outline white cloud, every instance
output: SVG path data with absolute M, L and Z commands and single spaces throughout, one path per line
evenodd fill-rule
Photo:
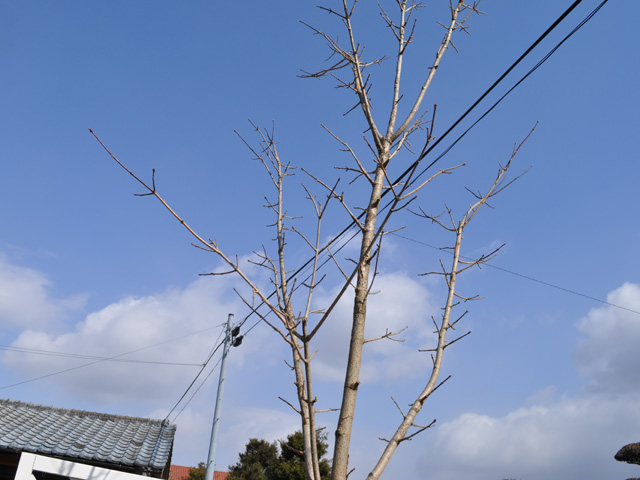
M 233 350 L 232 372 L 229 376 L 223 407 L 223 420 L 220 433 L 225 442 L 219 444 L 218 461 L 219 469 L 237 461 L 237 456 L 250 437 L 263 438 L 270 441 L 282 438 L 300 428 L 299 419 L 288 406 L 278 400 L 278 395 L 296 404 L 291 373 L 282 360 L 289 360 L 290 352 L 284 343 L 266 326 L 262 325 L 252 331 L 241 348 Z M 413 327 L 402 335 L 408 342 L 402 343 L 383 341 L 367 344 L 367 356 L 370 361 L 363 369 L 363 381 L 368 382 L 391 380 L 416 373 L 420 368 L 420 362 L 431 362 L 426 355 L 416 350 L 430 344 L 433 327 L 429 315 L 439 312 L 432 306 L 430 294 L 423 284 L 400 273 L 380 275 L 375 288 L 382 292 L 372 296 L 369 305 L 370 316 L 367 332 L 368 337 L 383 335 L 386 329 L 399 330 L 408 325 Z M 319 351 L 313 363 L 325 376 L 320 375 L 316 369 L 316 380 L 343 380 L 343 371 L 350 325 L 350 302 L 346 301 L 338 309 L 319 338 L 316 347 Z M 210 392 L 207 405 L 200 396 L 177 418 L 178 429 L 175 456 L 194 464 L 202 460 L 208 444 L 213 413 L 213 397 Z M 323 407 L 334 406 L 329 399 L 334 395 L 335 385 L 324 385 L 320 382 L 316 391 Z M 335 416 L 326 413 L 318 421 L 331 432 Z M 237 365 L 236 357 L 247 346 L 254 350 L 246 351 L 242 367 L 233 368 Z M 375 436 L 370 442 L 376 452 L 380 443 Z M 361 452 L 370 461 L 371 451 Z M 325 375 L 330 367 L 333 376 Z M 163 417 L 167 413 L 162 411 L 157 414 Z
M 24 330 L 11 345 L 15 347 L 107 357 L 143 349 L 138 352 L 123 356 L 118 359 L 202 364 L 222 328 L 180 338 L 187 334 L 203 330 L 225 322 L 228 312 L 239 311 L 238 301 L 224 284 L 205 277 L 193 282 L 183 289 L 172 289 L 156 295 L 140 298 L 129 297 L 90 314 L 71 331 L 60 334 L 52 334 L 42 330 Z M 105 361 L 51 377 L 51 381 L 59 389 L 72 392 L 79 397 L 99 402 L 129 401 L 139 399 L 165 404 L 175 400 L 179 391 L 186 387 L 197 371 L 198 367 Z M 6 366 L 28 379 L 84 365 L 93 360 L 43 355 L 29 355 L 8 351 L 2 360 Z M 236 356 L 240 362 L 243 354 Z
M 51 294 L 52 283 L 45 275 L 38 271 L 29 268 L 11 265 L 4 254 L 0 253 L 0 325 L 5 332 L 23 328 L 51 326 L 51 323 L 61 320 L 69 313 L 82 308 L 87 297 L 81 294 L 66 298 L 54 298 Z
M 430 317 L 439 313 L 433 304 L 430 292 L 421 282 L 402 273 L 379 274 L 376 280 L 373 291 L 377 293 L 370 296 L 367 309 L 368 316 L 365 334 L 368 339 L 383 336 L 387 331 L 396 332 L 409 327 L 397 337 L 406 340 L 401 343 L 385 339 L 368 343 L 364 347 L 363 363 L 361 377 L 363 382 L 371 382 L 414 375 L 427 354 L 419 353 L 418 348 L 431 347 L 434 341 L 431 334 L 434 328 Z M 336 307 L 318 335 L 318 343 L 315 347 L 318 351 L 315 361 L 316 378 L 322 380 L 343 381 L 345 363 L 348 349 L 353 305 L 352 296 L 346 294 Z M 331 296 L 316 297 L 317 305 L 327 305 Z
M 216 470 L 226 470 L 228 466 L 238 461 L 238 453 L 242 452 L 249 439 L 254 438 L 264 439 L 270 442 L 286 438 L 286 436 L 300 429 L 300 418 L 289 409 L 280 411 L 267 408 L 244 406 L 240 408 L 234 403 L 232 398 L 226 398 L 223 402 L 221 410 L 219 436 L 216 453 Z M 190 404 L 178 417 L 173 456 L 182 465 L 194 466 L 207 459 L 214 413 L 214 398 L 200 398 L 195 406 Z M 149 418 L 164 418 L 169 411 L 157 410 L 149 414 Z
M 569 480 L 587 478 L 613 478 L 640 473 L 615 461 L 612 457 L 623 444 L 639 440 L 640 421 L 634 413 L 640 406 L 640 401 L 634 397 L 623 397 L 582 395 L 576 398 L 564 398 L 549 406 L 538 405 L 518 409 L 502 417 L 494 417 L 473 413 L 467 413 L 437 428 L 433 448 L 425 461 L 431 459 L 437 467 L 436 477 L 442 479 L 468 478 L 493 480 L 501 478 L 561 478 Z
M 541 405 L 545 406 L 553 403 L 556 399 L 557 387 L 552 385 L 539 391 L 528 397 L 526 401 L 528 405 Z
M 437 427 L 430 442 L 430 447 L 417 468 L 425 469 L 441 480 L 468 478 L 492 480 L 503 478 L 562 478 L 567 480 L 589 478 L 623 478 L 640 474 L 637 466 L 625 465 L 613 459 L 614 454 L 625 444 L 640 441 L 640 418 L 635 414 L 640 407 L 637 393 L 640 389 L 640 379 L 637 375 L 637 366 L 640 360 L 638 345 L 640 341 L 640 317 L 636 314 L 610 306 L 595 309 L 577 323 L 578 330 L 585 336 L 574 353 L 578 369 L 589 380 L 589 388 L 574 396 L 562 396 L 556 400 L 557 387 L 551 386 L 531 395 L 528 400 L 529 406 L 517 409 L 502 416 L 493 416 L 468 412 Z M 627 283 L 608 296 L 608 301 L 635 310 L 640 310 L 640 286 Z
M 250 407 L 240 410 L 234 410 L 228 418 L 228 422 L 224 438 L 226 442 L 232 446 L 235 451 L 241 451 L 246 444 L 249 438 L 260 438 L 270 441 L 286 438 L 286 436 L 300 429 L 300 418 L 290 410 L 286 411 L 279 411 L 263 408 Z M 249 437 L 246 433 L 250 432 Z
M 578 329 L 584 336 L 575 352 L 575 358 L 580 373 L 591 380 L 590 387 L 606 391 L 625 392 L 640 392 L 640 384 L 637 373 L 640 360 L 640 315 L 632 312 L 611 306 L 605 306 L 590 311 L 588 315 L 578 322 Z M 608 302 L 640 312 L 640 285 L 626 283 L 607 296 Z
M 556 393 L 562 389 L 552 386 L 530 395 L 525 406 L 493 417 L 479 412 L 467 412 L 427 432 L 425 441 L 408 442 L 391 462 L 388 473 L 395 477 L 422 478 L 428 474 L 441 480 L 464 478 L 494 480 L 504 478 L 620 478 L 637 475 L 636 467 L 617 463 L 612 457 L 622 445 L 639 440 L 640 420 L 633 415 L 640 407 L 637 394 L 640 386 L 632 367 L 640 362 L 637 346 L 640 341 L 638 315 L 608 306 L 593 310 L 576 324 L 583 337 L 575 353 L 576 366 L 591 384 L 589 389 L 572 397 Z M 23 331 L 13 345 L 28 348 L 106 356 L 134 350 L 225 322 L 227 313 L 242 311 L 231 277 L 203 277 L 180 289 L 173 289 L 143 298 L 128 297 L 91 314 L 64 333 L 55 334 L 42 328 Z M 233 350 L 234 375 L 230 395 L 223 407 L 224 417 L 221 432 L 225 441 L 219 446 L 219 468 L 234 462 L 250 436 L 272 440 L 283 437 L 299 428 L 299 419 L 283 404 L 279 410 L 277 395 L 290 399 L 294 396 L 290 373 L 281 360 L 287 360 L 290 352 L 276 334 L 263 325 L 253 330 L 240 348 Z M 397 272 L 379 275 L 375 289 L 381 291 L 370 298 L 367 337 L 375 337 L 410 326 L 402 335 L 406 343 L 383 341 L 366 344 L 362 382 L 392 381 L 421 372 L 427 356 L 416 349 L 433 345 L 431 317 L 440 313 L 425 283 Z M 56 388 L 95 403 L 140 401 L 151 417 L 162 418 L 191 381 L 197 369 L 188 367 L 105 362 L 42 380 L 44 388 Z M 178 418 L 175 458 L 185 463 L 195 464 L 206 456 L 213 412 L 213 381 Z M 317 380 L 342 381 L 352 307 L 350 300 L 341 302 L 319 335 L 315 363 Z M 125 358 L 198 363 L 208 354 L 221 329 L 217 329 L 143 350 Z M 39 376 L 88 362 L 84 360 L 6 352 L 3 359 L 5 365 L 26 378 Z M 609 302 L 639 310 L 640 286 L 627 283 L 609 295 Z M 360 465 L 359 471 L 369 468 L 380 447 L 373 437 L 354 447 L 354 465 Z M 46 278 L 31 270 L 20 278 L 30 278 L 46 287 Z M 333 395 L 332 387 L 320 381 L 321 401 Z M 320 305 L 329 295 L 318 295 Z M 356 437 L 368 436 L 360 431 Z
M 245 287 L 231 276 L 199 278 L 183 288 L 176 288 L 144 297 L 127 297 L 90 314 L 61 333 L 48 325 L 33 325 L 19 334 L 12 347 L 52 352 L 63 352 L 99 357 L 111 357 L 126 352 L 140 351 L 126 355 L 121 359 L 201 364 L 217 342 L 228 313 L 235 312 L 235 324 L 241 323 L 247 310 L 233 290 Z M 45 396 L 35 394 L 35 401 L 47 403 L 51 392 L 55 392 L 70 408 L 88 408 L 92 410 L 163 419 L 196 375 L 199 367 L 94 360 L 6 351 L 1 359 L 6 371 L 11 372 L 17 382 L 55 373 L 32 384 Z M 222 470 L 233 463 L 250 437 L 275 439 L 284 437 L 299 428 L 299 418 L 283 403 L 280 411 L 277 396 L 291 397 L 294 390 L 286 391 L 291 384 L 290 373 L 282 361 L 288 358 L 286 346 L 268 327 L 257 325 L 240 347 L 231 351 L 229 370 L 234 375 L 227 390 L 220 433 L 224 441 L 219 444 L 218 465 Z M 193 465 L 206 459 L 211 429 L 219 369 L 213 365 L 221 356 L 219 350 L 208 369 L 195 385 L 200 384 L 206 374 L 215 367 L 206 384 L 179 415 L 174 455 L 177 461 Z M 47 281 L 40 272 L 17 269 L 23 277 L 38 280 L 45 286 Z M 262 268 L 249 266 L 253 275 L 262 280 Z M 252 316 L 240 333 L 245 333 L 258 319 Z M 172 421 L 184 406 L 184 401 L 170 415 Z M 275 399 L 274 409 L 257 406 L 268 402 Z M 67 369 L 73 369 L 67 373 L 54 374 Z M 204 331 L 195 335 L 184 335 L 198 331 Z

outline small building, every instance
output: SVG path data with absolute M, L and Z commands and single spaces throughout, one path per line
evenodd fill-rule
M 35 455 L 28 457 L 45 465 L 51 465 L 71 471 L 73 466 L 79 464 L 97 467 L 92 470 L 107 475 L 109 471 L 124 472 L 123 478 L 136 474 L 169 480 L 172 451 L 176 427 L 167 421 L 58 408 L 9 400 L 0 399 L 0 480 L 13 480 L 16 476 L 22 452 Z M 33 473 L 35 480 L 62 480 L 66 478 L 81 478 L 80 474 L 76 476 L 53 474 L 53 466 L 42 466 L 40 478 Z M 57 460 L 47 461 L 42 456 Z

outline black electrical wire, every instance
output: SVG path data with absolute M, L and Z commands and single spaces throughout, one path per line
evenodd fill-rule
M 393 183 L 397 183 L 414 170 L 420 162 L 468 116 L 490 92 L 494 90 L 518 64 L 532 52 L 583 0 L 576 0 L 528 47 L 525 51 L 447 130 L 430 147 L 426 144 L 417 160 L 412 163 Z M 539 62 L 496 102 L 477 120 L 444 150 L 439 156 L 420 172 L 416 179 L 420 177 L 442 158 L 474 127 L 484 118 L 507 96 L 540 66 L 569 38 L 585 24 L 606 4 L 608 0 L 604 0 L 576 27 L 560 42 Z M 324 251 L 355 226 L 355 221 L 353 221 L 322 248 L 320 252 Z M 297 276 L 313 262 L 313 256 L 293 273 L 293 277 Z M 252 310 L 239 325 L 242 326 L 254 312 Z M 382 198 L 388 194 L 390 190 L 384 190 L 382 194 Z M 267 298 L 271 298 L 276 294 L 274 290 Z M 366 212 L 362 212 L 358 218 L 362 218 Z M 390 205 L 390 201 L 382 210 L 386 209 Z
M 213 348 L 208 357 L 202 366 L 202 367 L 193 380 L 171 410 L 169 412 L 165 418 L 166 421 L 185 397 L 193 386 L 202 373 L 206 368 L 208 364 L 215 354 L 220 347 L 224 344 L 224 340 L 220 342 L 220 338 L 223 332 L 227 333 L 226 332 L 226 325 L 219 335 L 217 341 L 215 342 L 219 342 L 215 348 Z
M 640 311 L 635 310 L 616 304 L 573 290 L 545 281 L 494 265 L 491 263 L 483 263 L 483 266 L 489 267 L 536 283 L 578 296 L 616 308 L 640 315 Z M 448 249 L 444 249 L 410 237 L 400 234 L 396 232 L 392 232 L 392 235 L 418 244 L 427 247 L 437 250 L 446 252 L 452 255 L 454 254 Z M 475 259 L 461 255 L 461 258 L 472 262 L 477 260 Z
M 397 183 L 416 169 L 419 163 L 471 113 L 493 89 L 497 87 L 516 66 L 533 51 L 537 45 L 563 21 L 583 0 L 576 0 L 541 36 L 482 94 L 430 147 L 427 142 L 420 155 L 393 183 Z M 608 0 L 604 0 L 567 35 L 549 51 L 546 55 L 503 95 L 482 115 L 447 147 L 444 151 L 415 177 L 418 179 L 449 152 L 463 137 L 492 111 L 516 88 L 552 56 L 561 46 L 583 26 L 606 4 Z M 494 268 L 574 294 L 620 308 L 627 309 L 589 296 L 497 267 L 490 265 Z M 212 357 L 223 343 L 219 343 L 214 349 L 198 374 L 167 416 L 167 419 L 188 393 L 204 370 Z M 321 249 L 321 253 L 325 251 L 355 226 L 355 220 L 351 223 Z M 216 364 L 176 416 L 174 422 L 208 379 L 215 369 Z M 292 276 L 295 277 L 309 267 L 315 257 L 311 258 L 295 271 Z M 254 312 L 264 304 L 263 302 L 243 319 L 237 327 L 242 327 Z M 338 252 L 359 234 L 357 232 L 339 247 Z M 244 337 L 259 324 L 262 319 L 258 319 L 244 334 Z M 267 298 L 271 298 L 278 293 L 274 290 Z M 382 198 L 387 195 L 390 190 L 385 190 L 382 194 Z M 388 208 L 392 202 L 388 202 L 381 210 Z M 324 266 L 330 259 L 326 259 L 319 267 Z M 364 212 L 357 218 L 361 218 L 366 214 Z
M 68 358 L 86 359 L 117 362 L 160 365 L 175 366 L 194 366 L 201 367 L 202 364 L 187 363 L 146 360 L 131 359 L 107 357 L 80 354 L 46 350 L 25 348 L 8 345 L 0 345 L 0 350 L 3 350 L 16 353 L 50 356 Z
M 537 47 L 583 0 L 576 0 L 559 16 L 491 86 L 430 146 L 427 141 L 419 157 L 392 183 L 397 183 L 416 169 L 419 163 L 432 151 L 497 87 L 515 67 Z M 449 145 L 444 151 L 416 176 L 417 180 L 441 159 L 473 128 L 501 103 L 508 95 L 552 56 L 560 47 L 595 15 L 609 0 L 604 0 L 567 35 L 548 52 L 545 56 L 502 96 L 481 116 Z M 198 374 L 167 416 L 167 419 L 188 393 L 204 370 L 212 357 L 223 343 L 219 343 L 214 349 Z M 493 267 L 507 272 L 581 296 L 604 303 L 608 303 L 601 300 L 519 274 L 497 267 Z M 322 248 L 320 253 L 325 251 L 355 226 L 355 221 L 353 221 Z M 183 411 L 204 384 L 215 369 L 216 364 L 175 418 Z M 309 267 L 315 257 L 311 258 L 295 271 L 292 276 L 295 277 Z M 259 306 L 247 315 L 237 327 L 242 327 L 254 312 L 264 304 L 263 301 Z M 338 248 L 338 252 L 359 234 L 357 232 Z M 259 324 L 262 319 L 258 319 L 245 333 L 245 336 Z M 380 210 L 383 211 L 393 203 L 389 202 Z M 267 298 L 271 298 L 278 293 L 274 290 Z M 385 197 L 390 190 L 384 190 L 381 197 Z M 319 267 L 319 269 L 330 260 L 326 259 Z M 366 212 L 362 212 L 358 218 L 362 218 Z M 612 305 L 621 308 L 626 308 Z
M 532 50 L 568 16 L 583 0 L 576 0 L 494 83 L 453 123 L 445 133 L 441 136 L 428 148 L 424 148 L 417 160 L 398 177 L 394 183 L 398 182 L 415 169 L 417 165 L 469 115 L 478 105 L 520 62 L 530 54 Z M 442 158 L 474 127 L 492 111 L 505 98 L 559 49 L 562 44 L 566 41 L 591 19 L 609 0 L 604 0 L 576 27 L 567 35 L 494 104 L 468 128 L 419 174 L 416 178 L 420 177 Z M 74 356 L 78 358 L 96 358 L 96 361 L 2 387 L 0 389 L 4 389 L 60 374 L 106 361 L 125 361 L 118 358 L 141 350 L 162 344 L 168 341 L 110 357 L 96 357 L 41 351 L 32 353 L 65 356 Z M 193 386 L 208 364 L 213 356 L 223 343 L 221 342 L 212 351 L 203 366 L 190 385 L 167 416 L 167 419 Z M 347 232 L 355 226 L 355 221 L 351 223 L 323 247 L 321 252 L 326 250 Z M 604 301 L 512 272 L 509 272 L 562 290 L 604 303 Z M 293 277 L 298 275 L 313 262 L 313 256 L 293 273 Z M 339 251 L 355 237 L 357 233 L 340 247 Z M 252 314 L 251 313 L 239 324 L 240 328 Z M 169 362 L 154 362 L 136 361 L 140 363 L 159 363 L 163 364 Z M 385 190 L 382 194 L 383 199 L 390 190 Z M 259 322 L 258 320 L 247 332 L 253 329 Z M 0 346 L 0 348 L 9 349 L 10 347 Z M 276 294 L 275 290 L 268 298 Z M 363 218 L 365 212 L 358 217 Z M 389 207 L 390 203 L 383 208 Z M 328 260 L 319 266 L 324 265 Z
M 216 369 L 216 368 L 221 362 L 222 356 L 211 369 L 210 371 L 198 387 L 185 403 L 181 409 L 176 415 L 170 423 L 175 423 L 177 419 L 180 415 L 190 403 L 204 385 Z
M 568 34 L 558 43 L 533 67 L 515 84 L 504 94 L 480 117 L 469 127 L 435 159 L 424 169 L 417 175 L 416 179 L 419 178 L 437 162 L 443 157 L 474 127 L 490 113 L 495 108 L 516 88 L 543 64 L 572 36 L 590 20 L 609 0 L 604 0 Z M 419 161 L 437 146 L 438 140 L 429 149 L 424 152 L 416 162 L 412 166 Z M 483 98 L 494 88 L 492 86 L 481 98 Z M 404 177 L 411 169 L 411 168 L 403 173 Z M 467 115 L 468 109 L 460 120 Z M 456 125 L 460 122 L 458 121 L 453 125 Z M 450 128 L 446 133 L 452 129 Z
M 117 359 L 124 356 L 161 345 L 207 331 L 218 327 L 210 327 L 205 329 L 187 334 L 151 345 L 109 357 L 101 357 L 95 361 L 69 368 L 59 371 L 33 378 L 0 387 L 0 390 L 2 390 L 54 376 L 83 368 L 100 363 Z
M 584 0 L 576 0 L 573 4 L 562 13 L 551 26 L 546 29 L 527 49 L 470 107 L 463 113 L 439 139 L 430 147 L 426 151 L 424 150 L 414 164 L 420 161 L 439 144 L 441 140 L 447 136 L 465 118 L 507 75 L 527 56 L 532 52 L 535 47 L 540 43 Z M 402 179 L 405 176 L 411 171 L 411 167 L 400 176 L 398 180 Z M 589 18 L 595 14 L 594 11 Z M 599 6 L 596 11 L 600 8 Z

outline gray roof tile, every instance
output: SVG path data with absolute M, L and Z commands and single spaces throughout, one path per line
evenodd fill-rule
M 170 460 L 176 427 L 164 421 L 64 409 L 0 399 L 0 450 L 24 451 L 119 465 L 147 470 L 162 470 Z

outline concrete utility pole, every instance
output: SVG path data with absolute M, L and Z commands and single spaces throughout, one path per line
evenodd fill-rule
M 227 357 L 229 350 L 231 346 L 240 346 L 243 337 L 238 335 L 240 327 L 232 328 L 233 322 L 233 314 L 229 314 L 227 323 L 222 360 L 221 361 L 220 374 L 212 428 L 211 438 L 206 471 L 205 480 L 213 480 L 215 468 L 215 457 L 217 445 L 217 441 L 220 419 L 220 412 L 222 405 L 222 401 L 224 390 L 226 369 Z

